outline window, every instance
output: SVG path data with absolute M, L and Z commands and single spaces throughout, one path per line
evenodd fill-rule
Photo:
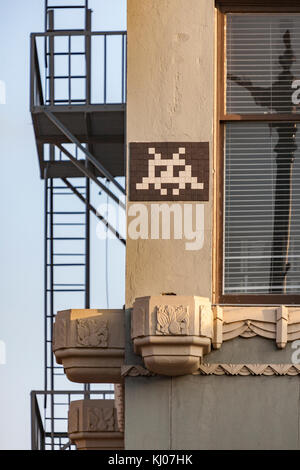
M 219 218 L 218 222 L 217 301 L 221 303 L 257 303 L 264 304 L 287 303 L 300 303 L 300 9 L 293 6 L 296 2 L 291 2 L 291 8 L 276 7 L 276 2 L 255 2 L 260 6 L 253 7 L 254 2 L 229 2 L 224 0 L 219 2 L 219 73 L 218 78 L 219 100 L 219 116 L 218 145 L 220 149 L 217 182 Z M 252 8 L 238 6 L 252 4 Z

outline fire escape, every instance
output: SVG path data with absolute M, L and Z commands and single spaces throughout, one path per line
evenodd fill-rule
M 92 30 L 92 12 L 88 6 L 88 0 L 70 0 L 69 5 L 54 5 L 58 2 L 45 0 L 45 32 L 31 34 L 31 77 L 30 104 L 40 169 L 40 175 L 44 182 L 45 214 L 44 271 L 45 359 L 44 390 L 31 392 L 32 449 L 72 449 L 67 432 L 67 418 L 68 406 L 72 398 L 113 398 L 113 386 L 107 387 L 85 385 L 80 388 L 66 379 L 62 367 L 56 364 L 52 350 L 53 328 L 56 312 L 73 306 L 90 309 L 91 241 L 91 217 L 95 217 L 125 245 L 125 240 L 93 204 L 91 193 L 95 187 L 111 202 L 123 210 L 125 206 L 125 191 L 124 187 L 125 167 L 125 107 L 126 85 L 126 31 L 102 32 Z M 81 22 L 81 29 L 58 29 L 59 17 L 70 18 L 73 13 Z

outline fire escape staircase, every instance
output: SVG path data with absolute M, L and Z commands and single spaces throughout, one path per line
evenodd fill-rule
M 79 0 L 74 4 L 56 6 L 45 0 L 45 32 L 31 34 L 31 72 L 30 107 L 37 148 L 41 177 L 45 183 L 45 270 L 44 274 L 45 292 L 44 298 L 45 322 L 45 388 L 43 392 L 32 392 L 32 449 L 61 449 L 70 448 L 66 431 L 68 405 L 73 393 L 76 397 L 81 391 L 68 389 L 69 384 L 64 376 L 62 366 L 57 365 L 52 351 L 53 325 L 57 311 L 72 305 L 90 308 L 90 213 L 95 216 L 125 245 L 125 241 L 122 236 L 91 203 L 91 183 L 95 184 L 108 200 L 125 210 L 125 189 L 117 178 L 125 176 L 125 114 L 126 72 L 126 31 L 92 32 L 91 25 L 92 12 L 88 7 L 88 0 Z M 109 69 L 112 39 L 117 41 L 120 60 L 118 74 L 120 78 L 119 103 L 112 102 L 109 98 Z M 55 27 L 57 14 L 76 11 L 82 12 L 82 29 L 59 29 Z M 99 48 L 102 60 L 98 74 L 98 83 L 94 84 L 92 73 L 92 59 Z M 111 396 L 112 392 L 92 389 L 86 384 L 82 391 L 85 397 L 98 394 Z M 43 396 L 44 406 L 44 425 L 39 411 L 38 396 Z M 73 70 L 77 60 L 82 65 L 79 73 Z M 98 87 L 97 98 L 93 97 L 93 89 Z M 72 271 L 72 276 L 66 275 L 66 271 Z M 61 399 L 67 395 L 67 402 Z

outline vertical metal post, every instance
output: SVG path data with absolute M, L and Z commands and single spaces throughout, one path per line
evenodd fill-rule
M 55 96 L 55 82 L 54 78 L 55 74 L 55 66 L 54 45 L 54 36 L 50 36 L 49 39 L 49 52 L 50 56 L 49 65 L 49 77 L 50 82 L 49 91 L 49 96 L 50 104 L 54 106 Z M 52 31 L 54 30 L 54 13 L 53 9 L 48 11 L 49 25 L 49 30 Z
M 69 34 L 68 39 L 68 101 L 70 105 L 71 103 L 71 97 L 72 93 L 71 88 L 71 70 L 72 66 L 71 51 L 71 37 Z
M 50 182 L 50 231 L 49 235 L 50 241 L 50 257 L 49 261 L 50 269 L 50 338 L 52 343 L 53 337 L 54 308 L 54 260 L 53 253 L 54 235 L 53 214 L 54 208 L 53 191 L 54 193 L 53 184 L 53 180 L 51 177 Z M 54 451 L 54 395 L 55 394 L 51 393 L 51 447 Z M 53 392 L 55 387 L 54 380 L 54 362 L 52 350 L 51 349 L 50 356 L 51 384 L 51 392 Z M 50 160 L 53 161 L 55 154 L 55 147 L 52 145 L 50 145 Z
M 89 208 L 90 200 L 90 183 L 89 178 L 86 178 L 86 205 L 85 210 L 86 214 L 85 217 L 86 231 L 85 236 L 86 240 L 85 255 L 85 307 L 86 309 L 90 308 L 90 212 Z M 92 10 L 88 9 L 86 11 L 86 22 L 85 29 L 86 27 L 85 45 L 86 67 L 86 103 L 88 106 L 91 102 L 91 34 L 90 36 L 91 28 L 91 20 Z M 85 166 L 87 167 L 90 165 L 86 157 Z M 86 0 L 86 8 L 89 1 Z
M 38 404 L 37 395 L 35 391 L 31 391 L 30 397 L 31 405 L 31 450 L 45 450 L 45 434 Z
M 48 185 L 47 170 L 45 170 L 44 196 L 44 259 L 44 342 L 45 340 L 44 349 L 44 389 L 47 390 L 48 388 L 48 368 L 47 370 L 48 362 L 48 342 L 48 325 L 47 327 L 48 319 L 48 266 L 47 268 L 48 260 L 48 209 L 49 211 L 48 202 Z M 45 395 L 44 402 L 44 409 L 47 405 L 47 395 Z
M 85 221 L 85 307 L 86 309 L 90 308 L 90 212 L 89 208 L 90 200 L 90 183 L 89 178 L 86 178 L 86 192 Z M 86 21 L 85 28 L 86 32 L 85 39 L 85 43 L 86 83 L 86 105 L 91 105 L 91 33 L 91 19 L 92 11 L 88 7 L 88 0 L 86 0 Z M 86 400 L 90 398 L 90 387 L 89 383 L 84 385 L 85 396 Z M 85 164 L 87 168 L 90 165 L 86 157 Z
M 33 391 L 32 390 L 30 395 L 31 401 L 31 450 L 38 450 L 37 445 L 37 438 L 36 440 L 37 432 L 36 428 L 35 409 L 35 395 Z
M 104 38 L 104 104 L 106 104 L 107 96 L 107 36 L 105 33 Z
M 89 178 L 86 178 L 86 195 L 85 218 L 85 288 L 85 307 L 86 309 L 90 308 L 90 213 L 89 209 L 90 199 L 90 183 Z M 91 33 L 91 19 L 92 11 L 88 7 L 88 0 L 86 0 L 86 18 L 85 31 L 86 29 L 85 41 L 86 77 L 86 105 L 91 105 Z M 90 384 L 85 384 L 84 387 L 85 395 L 85 399 L 90 399 Z M 86 157 L 85 166 L 87 167 L 90 165 Z
M 85 218 L 85 308 L 88 309 L 90 308 L 90 212 L 89 208 L 90 200 L 90 183 L 89 178 L 86 178 L 86 195 Z
M 45 0 L 45 11 L 44 9 L 45 13 L 45 31 L 49 30 L 48 29 L 48 0 Z
M 123 69 L 124 77 L 122 80 L 122 84 L 124 87 L 122 98 L 123 99 L 122 103 L 126 103 L 127 85 L 127 35 L 123 35 L 123 50 L 125 51 L 121 53 L 123 54 L 124 52 L 123 64 Z M 124 158 L 125 180 L 125 188 L 127 188 L 127 144 L 126 146 L 127 138 L 127 114 L 125 111 L 124 120 Z
M 90 213 L 89 209 L 90 197 L 90 183 L 89 178 L 86 178 L 86 209 L 85 207 L 86 214 L 85 218 L 86 230 L 85 239 L 86 237 L 85 258 L 85 266 L 86 270 L 85 275 L 85 308 L 90 308 Z M 86 0 L 86 21 L 85 28 L 86 32 L 85 41 L 86 72 L 86 104 L 90 106 L 91 100 L 91 33 L 91 26 L 92 10 L 88 9 L 88 0 Z M 87 157 L 85 161 L 85 165 L 88 169 L 89 163 Z
M 90 308 L 90 212 L 89 208 L 90 200 L 90 183 L 89 178 L 86 178 L 86 190 L 85 221 L 85 308 L 88 309 Z M 85 394 L 85 399 L 90 399 L 90 384 L 85 384 L 84 387 Z M 88 165 L 88 161 L 86 159 L 86 165 Z
M 86 68 L 86 105 L 90 105 L 91 103 L 91 33 L 91 17 L 92 11 L 88 9 L 86 13 L 86 22 L 85 29 L 86 27 L 85 44 L 85 48 Z
M 33 107 L 35 103 L 35 75 L 35 66 L 34 53 L 35 39 L 33 35 L 31 35 L 30 46 L 30 109 L 32 110 Z
M 124 43 L 125 37 L 126 36 L 122 35 L 122 93 L 121 102 L 124 103 L 125 101 L 124 97 L 125 81 L 125 45 Z

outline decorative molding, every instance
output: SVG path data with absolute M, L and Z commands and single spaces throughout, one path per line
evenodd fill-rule
M 183 305 L 176 306 L 166 305 L 158 305 L 156 308 L 157 321 L 156 330 L 157 335 L 188 335 L 188 330 L 189 316 L 188 307 L 184 307 Z
M 300 375 L 300 365 L 292 364 L 203 364 L 199 366 L 199 371 L 195 374 L 206 375 L 215 375 L 220 376 L 224 375 L 235 376 L 292 376 Z
M 276 339 L 276 343 L 279 349 L 284 349 L 287 343 L 288 339 L 288 311 L 287 307 L 283 306 L 282 306 L 277 309 L 277 318 Z
M 103 432 L 107 431 L 110 432 L 115 431 L 116 424 L 115 421 L 115 408 L 107 408 L 91 407 L 87 409 L 88 421 L 88 427 L 87 432 Z
M 224 341 L 232 340 L 237 337 L 250 338 L 257 336 L 275 340 L 278 348 L 281 349 L 285 348 L 288 342 L 300 339 L 300 306 L 213 306 L 214 316 L 214 336 L 213 345 L 215 349 L 219 349 Z
M 132 319 L 132 339 L 155 335 L 168 336 L 172 337 L 176 336 L 193 335 L 211 338 L 213 349 L 220 349 L 223 342 L 239 337 L 249 339 L 257 336 L 275 341 L 279 349 L 285 348 L 288 342 L 300 340 L 300 306 L 223 306 L 217 305 L 211 306 L 208 299 L 194 297 L 174 296 L 168 298 L 167 304 L 158 301 L 166 298 L 162 296 L 147 297 L 136 299 L 133 310 Z M 181 322 L 180 315 L 174 314 L 174 309 L 181 309 L 188 308 L 189 319 Z M 199 314 L 195 313 L 199 308 Z
M 212 375 L 221 376 L 225 375 L 232 376 L 295 376 L 300 375 L 300 365 L 292 364 L 201 364 L 199 370 L 193 373 L 193 375 L 202 375 L 207 376 Z M 132 377 L 149 376 L 147 377 L 158 375 L 149 372 L 148 370 L 140 366 L 125 366 L 122 370 L 122 377 L 130 376 Z
M 135 377 L 142 376 L 147 377 L 154 376 L 155 374 L 149 371 L 149 370 L 142 366 L 138 365 L 126 365 L 121 368 L 121 373 L 122 377 Z
M 220 349 L 223 341 L 223 311 L 221 307 L 219 306 L 214 306 L 213 309 L 213 318 L 214 316 L 213 325 L 213 345 L 214 349 Z
M 139 298 L 135 301 L 132 314 L 132 336 L 135 353 L 143 357 L 145 367 L 154 374 L 147 372 L 134 366 L 126 366 L 126 369 L 122 368 L 122 376 L 143 376 L 160 375 L 173 376 L 197 373 L 201 370 L 204 375 L 208 375 L 211 366 L 215 375 L 222 375 L 226 373 L 230 375 L 295 375 L 299 373 L 298 365 L 224 365 L 202 365 L 203 357 L 210 352 L 211 344 L 216 349 L 220 349 L 223 342 L 239 337 L 250 339 L 257 336 L 274 340 L 280 350 L 285 348 L 288 342 L 300 339 L 300 306 L 223 306 L 217 305 L 211 306 L 208 299 L 192 296 L 175 296 L 168 296 L 167 302 L 165 296 L 154 296 Z
M 77 346 L 88 347 L 95 347 L 108 348 L 108 322 L 104 320 L 100 319 L 87 318 L 85 319 L 77 319 Z
M 210 303 L 202 305 L 199 306 L 199 324 L 200 322 L 199 332 L 200 336 L 204 336 L 206 337 L 213 338 L 213 313 L 212 308 Z

